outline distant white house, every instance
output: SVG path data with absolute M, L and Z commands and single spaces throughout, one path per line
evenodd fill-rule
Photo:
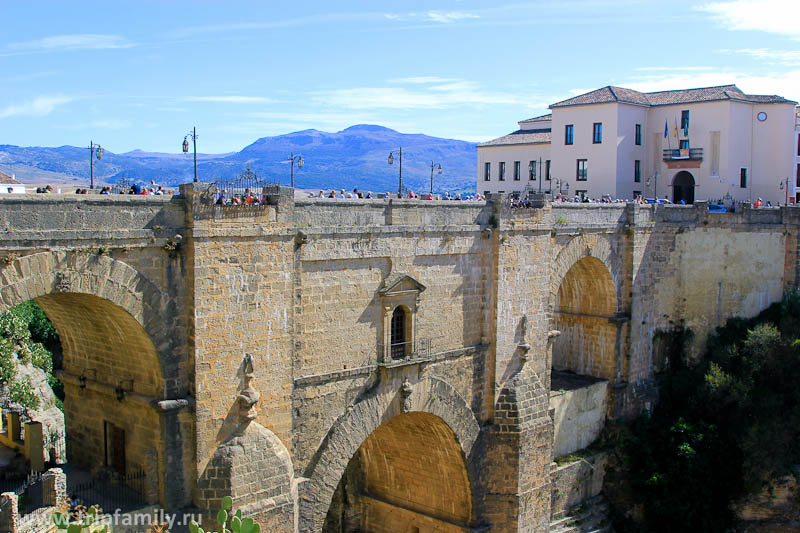
M 0 194 L 26 194 L 26 188 L 24 184 L 20 183 L 16 180 L 14 175 L 10 176 L 0 171 Z
M 800 162 L 799 128 L 796 124 L 797 103 L 779 96 L 746 94 L 733 84 L 714 87 L 646 93 L 624 88 L 609 86 L 550 105 L 553 114 L 521 121 L 517 131 L 478 146 L 477 191 L 482 192 L 511 192 L 529 189 L 597 198 L 608 195 L 614 198 L 632 199 L 639 195 L 692 203 L 696 199 L 718 200 L 724 198 L 786 202 L 785 182 L 789 176 L 789 200 L 800 199 Z

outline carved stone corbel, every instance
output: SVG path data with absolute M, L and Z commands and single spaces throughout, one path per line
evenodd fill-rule
M 63 293 L 71 291 L 71 280 L 67 272 L 58 271 L 55 275 L 55 291 Z
M 411 407 L 410 397 L 413 391 L 413 385 L 405 378 L 400 388 L 401 405 L 401 409 L 403 413 L 408 413 L 412 410 Z
M 251 354 L 247 353 L 243 359 L 243 378 L 244 384 L 237 397 L 237 401 L 239 406 L 239 421 L 242 425 L 248 423 L 256 418 L 257 412 L 254 405 L 260 400 L 260 393 L 252 387 L 251 382 L 253 378 L 254 366 L 254 360 Z
M 531 347 L 527 340 L 528 332 L 528 322 L 527 315 L 523 315 L 521 320 L 522 338 L 521 342 L 518 344 L 518 348 L 520 351 L 520 358 L 523 363 L 528 360 L 528 355 L 530 351 Z

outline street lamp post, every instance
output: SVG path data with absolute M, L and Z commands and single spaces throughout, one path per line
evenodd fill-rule
M 193 127 L 193 130 L 186 135 L 182 145 L 182 149 L 184 153 L 188 153 L 189 147 L 188 142 L 188 138 L 191 137 L 193 141 L 194 155 L 194 182 L 198 182 L 197 173 L 197 155 L 196 142 L 197 136 L 196 131 L 196 127 Z
M 432 161 L 431 164 L 431 168 L 430 189 L 430 193 L 432 197 L 433 191 L 433 181 L 434 171 L 435 167 L 437 164 Z M 437 172 L 441 175 L 442 173 L 442 168 L 441 164 L 438 164 L 438 168 Z
M 90 145 L 88 148 L 90 151 L 90 189 L 94 189 L 93 182 L 93 161 L 95 157 L 99 160 L 102 159 L 103 150 L 101 146 L 90 141 Z
M 400 198 L 402 198 L 402 147 L 397 150 L 399 163 L 399 175 L 398 196 Z M 392 166 L 394 159 L 394 155 L 395 151 L 390 151 L 388 158 L 388 164 Z
M 302 156 L 300 155 L 295 156 L 292 152 L 288 159 L 291 165 L 291 187 L 294 188 L 294 178 L 293 180 L 294 166 L 295 162 L 297 162 L 298 168 L 302 168 L 304 163 Z
M 786 180 L 782 180 L 779 187 L 781 190 L 785 190 L 785 203 L 784 205 L 788 206 L 788 201 L 789 183 L 789 179 L 788 177 L 784 179 Z
M 653 192 L 653 196 L 657 203 L 658 198 L 657 191 L 657 183 L 659 175 L 659 172 L 655 172 L 652 179 L 653 179 L 653 185 L 654 183 Z M 649 187 L 651 183 L 651 179 L 649 178 L 648 177 L 646 184 Z

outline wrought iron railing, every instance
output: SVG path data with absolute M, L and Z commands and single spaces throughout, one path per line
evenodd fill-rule
M 115 184 L 111 186 L 111 194 L 128 194 L 133 184 L 133 181 L 127 178 L 119 178 Z
M 262 180 L 252 170 L 248 169 L 240 175 L 233 178 L 218 180 L 210 185 L 205 191 L 200 194 L 200 211 L 196 214 L 198 218 L 211 218 L 215 219 L 248 216 L 257 216 L 263 212 L 267 203 L 267 198 L 265 194 L 265 189 L 271 187 L 280 187 L 279 182 Z
M 146 505 L 147 473 L 143 470 L 139 470 L 125 474 L 109 471 L 97 474 L 88 481 L 72 484 L 68 475 L 67 480 L 67 491 L 71 507 L 83 506 L 87 508 L 94 505 L 100 507 L 103 511 L 113 513 L 116 509 L 125 512 L 141 508 Z
M 684 160 L 690 160 L 694 161 L 703 159 L 703 148 L 685 148 L 683 149 L 667 149 L 663 150 L 663 161 Z
M 431 358 L 433 351 L 433 338 L 424 338 L 413 341 L 408 341 L 388 344 L 390 345 L 379 344 L 379 354 L 382 358 L 384 363 L 390 363 L 394 361 L 425 359 Z

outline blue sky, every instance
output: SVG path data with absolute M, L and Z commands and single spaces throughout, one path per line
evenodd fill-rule
M 777 94 L 800 101 L 800 0 L 711 2 L 582 0 L 521 2 L 450 0 L 425 2 L 325 1 L 130 1 L 108 2 L 0 0 L 0 144 L 31 146 L 87 145 L 90 139 L 117 153 L 136 149 L 177 153 L 184 135 L 196 124 L 199 151 L 211 154 L 239 150 L 257 138 L 310 128 L 334 132 L 357 123 L 379 124 L 403 131 L 481 142 L 515 130 L 516 121 L 547 112 L 550 103 L 611 83 L 645 91 L 736 83 L 747 93 Z

